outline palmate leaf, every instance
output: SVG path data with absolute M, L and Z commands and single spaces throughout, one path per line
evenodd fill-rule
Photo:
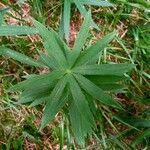
M 21 62 L 35 66 L 48 67 L 51 72 L 46 74 L 38 75 L 34 74 L 30 76 L 24 81 L 14 86 L 9 90 L 14 91 L 21 91 L 22 93 L 18 102 L 19 103 L 29 103 L 32 107 L 40 104 L 45 103 L 45 107 L 44 112 L 42 119 L 40 130 L 45 127 L 48 123 L 52 121 L 55 116 L 60 110 L 64 110 L 69 119 L 71 123 L 71 128 L 79 144 L 84 144 L 84 140 L 87 136 L 87 135 L 91 134 L 96 127 L 95 119 L 96 117 L 96 112 L 99 112 L 97 105 L 104 104 L 102 105 L 110 106 L 117 109 L 123 109 L 121 105 L 110 96 L 103 91 L 116 91 L 124 89 L 120 84 L 123 75 L 131 69 L 133 65 L 123 64 L 106 64 L 100 65 L 96 64 L 96 61 L 92 64 L 88 64 L 89 60 L 96 58 L 100 51 L 104 49 L 113 39 L 117 35 L 116 31 L 113 32 L 107 35 L 102 39 L 97 42 L 92 46 L 89 47 L 85 50 L 82 49 L 86 40 L 88 36 L 89 27 L 91 26 L 91 15 L 89 11 L 84 21 L 83 25 L 77 37 L 77 40 L 72 50 L 65 44 L 55 31 L 51 29 L 47 29 L 44 25 L 34 20 L 34 23 L 36 30 L 40 35 L 42 37 L 44 46 L 47 51 L 46 55 L 45 53 L 39 51 L 40 59 L 41 63 L 28 58 L 19 53 L 19 54 L 14 52 L 15 55 L 8 55 L 11 57 Z M 101 103 L 97 104 L 98 100 Z M 4 52 L 1 54 L 6 55 Z M 69 11 L 70 6 L 68 6 Z M 75 1 L 78 3 L 79 1 Z
M 113 99 L 108 95 L 104 93 L 102 89 L 101 89 L 96 85 L 89 80 L 82 76 L 83 75 L 77 74 L 79 75 L 74 75 L 77 80 L 83 89 L 90 95 L 101 102 L 102 103 L 109 106 L 120 109 L 123 109 L 121 105 L 116 101 Z
M 46 67 L 46 65 L 45 65 L 41 62 L 35 60 L 25 55 L 10 49 L 5 47 L 0 47 L 0 55 L 6 56 L 18 61 L 24 64 L 27 64 L 31 66 L 40 67 Z

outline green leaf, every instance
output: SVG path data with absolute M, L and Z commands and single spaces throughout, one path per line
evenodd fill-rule
M 71 0 L 64 0 L 64 4 L 63 19 L 63 24 L 65 36 L 65 38 L 68 42 L 69 39 L 70 27 L 70 21 L 71 13 L 70 15 L 71 9 Z
M 83 94 L 81 89 L 80 87 L 73 76 L 71 74 L 68 79 L 70 80 L 68 80 L 70 87 L 70 88 L 74 102 L 74 103 L 78 109 L 78 110 L 82 115 L 83 109 L 85 113 L 84 115 L 85 119 L 87 119 L 92 125 L 93 123 L 93 127 L 95 125 L 93 115 L 92 115 L 89 107 L 88 104 L 87 100 L 85 98 L 84 94 Z
M 34 84 L 31 88 L 31 86 L 27 88 L 23 91 L 19 100 L 17 103 L 21 104 L 33 101 L 37 101 L 35 100 L 37 99 L 49 96 L 52 90 L 53 87 L 54 89 L 55 83 L 56 82 L 50 82 L 52 83 L 48 83 L 44 85 L 44 84 L 39 85 L 41 86 L 34 86 Z
M 113 4 L 107 1 L 101 0 L 80 0 L 81 3 L 88 5 L 92 5 L 99 6 L 106 7 L 115 6 Z
M 17 103 L 18 104 L 23 104 L 36 101 L 37 99 L 41 99 L 47 97 L 50 93 L 50 91 L 42 91 L 44 92 L 39 91 L 41 92 L 34 95 L 30 94 L 26 92 L 21 93 L 24 95 L 21 95 Z M 30 91 L 31 93 L 31 90 Z
M 118 93 L 124 93 L 125 91 L 123 90 L 128 89 L 124 86 L 119 84 L 96 84 L 95 82 L 96 85 L 100 87 L 103 91 L 106 91 Z
M 64 72 L 56 70 L 51 73 L 40 75 L 34 76 L 22 82 L 15 85 L 8 90 L 13 91 L 21 91 L 23 90 L 32 88 L 34 85 L 34 88 L 47 86 L 53 85 L 53 82 L 58 79 L 62 77 L 64 74 Z
M 90 26 L 91 16 L 91 12 L 89 11 L 86 15 L 84 21 L 78 34 L 73 48 L 74 51 L 78 51 L 78 53 L 79 55 L 81 51 L 83 46 L 84 46 L 86 39 L 87 39 Z
M 37 34 L 38 32 L 38 30 L 37 29 L 33 27 L 23 26 L 0 26 L 0 36 L 9 36 L 24 35 Z
M 70 117 L 74 133 L 77 139 L 77 140 L 80 144 L 84 144 L 84 140 L 87 135 L 87 134 L 92 132 L 92 127 L 95 127 L 95 122 L 92 114 L 88 105 L 88 101 L 85 98 L 84 94 L 82 92 L 80 87 L 73 76 L 71 75 L 70 75 L 68 80 L 70 88 L 72 94 L 73 100 L 71 103 L 70 110 Z M 84 109 L 84 114 L 83 112 Z
M 57 64 L 57 62 L 54 57 L 47 55 L 41 52 L 39 52 L 41 61 L 45 64 L 47 64 L 45 65 L 52 69 L 56 69 L 60 66 Z
M 101 39 L 97 41 L 94 45 L 91 46 L 86 50 L 81 55 L 77 61 L 76 65 L 81 65 L 86 63 L 94 57 L 108 45 L 113 39 L 116 35 L 118 33 L 115 31 L 107 35 Z
M 150 137 L 150 129 L 148 129 L 146 130 L 139 135 L 133 142 L 132 140 L 131 146 L 134 147 L 144 140 L 145 139 L 149 137 Z
M 72 52 L 70 54 L 69 64 L 72 68 L 72 66 L 80 54 L 81 51 L 84 45 L 89 33 L 90 24 L 91 20 L 91 13 L 90 11 L 87 13 L 81 28 L 77 36 L 77 38 L 74 45 Z
M 71 127 L 77 141 L 80 145 L 84 145 L 85 141 L 85 137 L 87 137 L 87 133 L 88 134 L 92 133 L 92 131 L 90 123 L 85 119 L 84 115 L 81 115 L 81 111 L 80 113 L 77 107 L 74 103 L 75 102 L 72 102 L 69 108 L 69 113 L 70 117 Z M 83 111 L 82 112 L 83 114 Z
M 85 65 L 73 68 L 72 71 L 75 73 L 79 73 L 85 75 L 113 75 L 120 76 L 129 71 L 134 68 L 132 67 L 135 65 L 129 64 L 103 64 L 97 65 L 97 64 L 95 65 Z
M 96 84 L 99 84 L 97 85 L 102 84 L 111 84 L 125 80 L 127 78 L 125 76 L 121 76 L 111 75 L 89 75 L 85 76 L 85 77 Z
M 8 8 L 0 8 L 0 26 L 2 26 L 2 24 L 6 23 L 4 21 L 4 15 L 11 9 L 7 7 Z
M 37 98 L 29 105 L 29 107 L 33 107 L 41 104 L 49 100 L 51 98 L 48 96 L 43 96 L 45 97 Z
M 102 103 L 109 106 L 120 109 L 123 109 L 119 103 L 113 99 L 108 95 L 103 92 L 103 90 L 89 80 L 84 77 L 83 76 L 78 74 L 79 75 L 74 75 L 79 83 L 80 83 L 81 86 L 85 91 L 86 92 L 94 98 L 98 100 Z
M 52 120 L 58 112 L 65 104 L 68 99 L 67 98 L 66 93 L 65 96 L 61 97 L 63 94 L 63 92 L 67 82 L 67 78 L 65 75 L 63 78 L 59 80 L 52 92 L 49 98 L 49 101 L 48 101 L 44 110 L 44 113 L 42 119 L 40 130 L 44 128 L 48 123 L 52 121 Z
M 4 47 L 0 47 L 0 55 L 5 56 L 11 57 L 11 58 L 20 62 L 26 64 L 37 67 L 47 67 L 42 63 L 37 61 L 23 54 L 17 52 L 8 48 Z
M 44 46 L 48 52 L 49 56 L 50 56 L 54 57 L 58 64 L 59 64 L 60 68 L 66 68 L 67 64 L 67 62 L 66 58 L 68 54 L 68 50 L 69 51 L 67 46 L 61 39 L 54 30 L 51 29 L 49 30 L 43 25 L 39 22 L 35 20 L 34 19 L 34 24 L 37 29 L 39 32 L 39 33 L 42 37 L 43 42 Z

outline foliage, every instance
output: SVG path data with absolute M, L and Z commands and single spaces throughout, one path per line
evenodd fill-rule
M 35 21 L 38 24 L 48 32 L 56 35 L 49 39 L 47 48 L 43 49 L 40 38 L 36 34 L 40 34 L 37 28 L 27 26 L 33 22 L 24 16 L 24 11 L 28 16 L 32 16 L 37 20 L 48 27 L 49 26 L 58 31 L 60 17 L 60 13 L 64 14 L 64 0 L 59 1 L 55 0 L 51 1 L 47 0 L 18 0 L 17 2 L 6 0 L 1 0 L 0 5 L 0 26 L 1 33 L 0 42 L 1 47 L 0 54 L 7 57 L 0 57 L 0 140 L 1 144 L 0 149 L 28 149 L 32 147 L 36 149 L 62 149 L 67 147 L 67 149 L 109 149 L 134 150 L 149 149 L 150 138 L 149 125 L 150 120 L 149 97 L 150 84 L 149 83 L 150 74 L 149 55 L 149 25 L 150 17 L 149 2 L 142 0 L 137 1 L 129 0 L 109 0 L 115 4 L 111 7 L 100 7 L 84 4 L 85 8 L 91 7 L 93 18 L 91 22 L 95 22 L 90 27 L 96 26 L 100 27 L 100 32 L 91 29 L 89 34 L 83 34 L 88 38 L 81 51 L 79 56 L 71 68 L 67 67 L 65 74 L 78 74 L 82 76 L 103 90 L 104 94 L 113 94 L 114 99 L 124 105 L 124 111 L 104 104 L 97 99 L 98 95 L 94 86 L 94 91 L 89 91 L 89 85 L 86 81 L 86 86 L 74 75 L 73 78 L 77 83 L 73 85 L 67 82 L 61 97 L 65 104 L 59 111 L 59 112 L 52 123 L 39 132 L 38 128 L 43 108 L 48 101 L 51 93 L 61 77 L 60 74 L 58 80 L 53 82 L 48 90 L 46 81 L 53 72 L 58 69 L 60 63 L 56 63 L 53 55 L 57 57 L 54 53 L 49 55 L 48 51 L 44 50 L 55 49 L 50 44 L 53 38 L 56 37 L 55 40 L 58 44 L 66 59 L 69 63 L 68 55 L 64 52 L 64 47 L 68 48 L 69 54 L 74 50 L 66 46 L 58 36 L 51 28 L 47 29 L 42 25 Z M 82 94 L 93 116 L 96 127 L 91 122 L 87 124 L 92 128 L 85 128 L 84 132 L 86 137 L 87 130 L 90 132 L 88 137 L 85 141 L 85 146 L 79 146 L 74 139 L 75 131 L 72 129 L 76 127 L 77 119 L 83 118 L 83 115 L 79 118 L 72 120 L 70 118 L 78 115 L 79 111 L 73 114 L 73 106 L 71 104 L 77 96 L 71 93 L 71 87 L 74 87 L 76 93 Z M 136 64 L 133 70 L 130 74 L 125 74 L 125 76 L 117 75 L 89 75 L 94 72 L 98 74 L 97 66 L 99 66 L 101 71 L 108 74 L 110 71 L 106 70 L 106 66 L 112 70 L 113 68 L 108 67 L 108 63 L 116 65 L 116 63 Z M 100 45 L 103 40 L 98 44 L 91 46 L 91 43 L 99 43 L 95 41 L 100 37 L 109 37 L 105 35 L 115 29 L 118 30 L 118 37 L 114 35 L 113 42 L 108 45 Z M 83 65 L 78 64 L 78 60 L 89 49 L 91 56 L 93 50 L 97 48 L 98 54 L 92 60 L 89 56 L 89 62 Z M 26 80 L 20 83 L 27 90 L 17 90 L 10 93 L 7 89 L 20 81 L 25 80 L 20 76 L 23 76 Z M 73 1 L 70 6 L 70 18 L 78 19 L 79 15 L 75 15 L 77 6 Z M 72 20 L 75 30 L 71 30 L 73 33 L 79 30 L 80 22 Z M 6 22 L 9 24 L 14 21 L 19 25 L 27 25 L 25 26 L 6 26 Z M 36 78 L 42 77 L 42 85 L 39 81 L 36 85 Z M 20 93 L 16 91 L 23 91 L 18 101 L 16 102 Z M 62 29 L 60 31 L 61 38 L 64 34 Z M 81 89 L 76 92 L 77 84 Z M 13 59 L 18 60 L 24 64 L 21 64 Z M 65 103 L 65 97 L 64 92 L 68 101 Z M 75 126 L 71 126 L 72 122 L 75 122 Z M 126 79 L 123 85 L 121 84 L 124 79 Z M 57 108 L 61 107 L 62 103 L 59 104 Z M 74 59 L 70 54 L 70 60 Z M 33 79 L 34 84 L 29 83 Z M 28 83 L 32 86 L 28 89 Z M 79 129 L 78 135 L 82 134 Z M 90 92 L 94 97 L 89 94 L 86 92 Z M 119 73 L 116 69 L 114 73 Z M 33 92 L 31 96 L 29 90 Z M 40 97 L 44 92 L 44 97 Z M 63 23 L 60 28 L 63 29 Z M 20 103 L 25 104 L 27 105 L 20 105 Z M 84 42 L 84 39 L 79 42 Z
M 26 64 L 38 67 L 46 67 L 53 70 L 48 73 L 41 75 L 32 75 L 28 76 L 26 80 L 12 87 L 10 91 L 22 91 L 22 93 L 18 103 L 31 103 L 30 107 L 31 106 L 35 106 L 40 104 L 44 102 L 46 103 L 40 129 L 44 128 L 48 123 L 52 121 L 56 114 L 63 108 L 64 111 L 69 118 L 71 125 L 71 129 L 77 140 L 79 144 L 84 144 L 84 139 L 88 134 L 92 133 L 92 131 L 96 126 L 94 116 L 97 110 L 94 104 L 92 105 L 87 101 L 87 97 L 91 96 L 90 101 L 94 101 L 101 105 L 105 105 L 110 106 L 113 108 L 123 110 L 121 104 L 109 96 L 108 94 L 104 93 L 103 89 L 107 91 L 112 90 L 114 85 L 114 90 L 120 90 L 123 88 L 118 84 L 116 82 L 120 81 L 121 77 L 127 72 L 133 68 L 133 65 L 127 64 L 96 64 L 97 58 L 96 56 L 99 54 L 100 50 L 104 49 L 107 45 L 116 35 L 116 31 L 113 32 L 105 36 L 103 39 L 99 40 L 93 45 L 89 47 L 82 52 L 82 48 L 88 35 L 89 28 L 91 24 L 91 16 L 90 11 L 86 16 L 73 48 L 72 50 L 60 39 L 56 32 L 51 29 L 46 28 L 40 23 L 34 20 L 35 29 L 24 27 L 13 27 L 13 32 L 12 32 L 12 27 L 4 26 L 0 29 L 2 29 L 1 35 L 13 35 L 10 33 L 17 35 L 39 33 L 43 40 L 43 44 L 48 53 L 46 54 L 39 52 L 40 56 L 40 61 L 35 61 L 31 58 L 7 48 L 3 47 L 0 48 L 0 54 L 7 56 Z M 102 82 L 98 86 L 96 80 L 100 79 Z M 95 111 L 92 114 L 91 107 L 95 107 Z M 89 61 L 91 58 L 92 62 Z
M 62 36 L 65 36 L 65 38 L 68 42 L 69 38 L 70 25 L 71 11 L 71 7 L 72 3 L 74 3 L 78 9 L 81 14 L 82 16 L 83 14 L 84 18 L 87 13 L 87 10 L 85 6 L 86 5 L 90 6 L 91 5 L 105 7 L 109 7 L 114 5 L 110 3 L 110 2 L 102 0 L 64 0 L 64 5 L 61 19 L 60 32 Z M 99 30 L 99 28 L 93 20 L 91 20 L 91 26 Z

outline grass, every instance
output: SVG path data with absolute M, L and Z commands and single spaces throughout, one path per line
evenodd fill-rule
M 122 102 L 126 108 L 126 112 L 122 114 L 119 112 L 111 111 L 105 107 L 99 107 L 99 111 L 97 113 L 97 118 L 99 123 L 96 131 L 93 136 L 89 137 L 86 142 L 85 146 L 81 147 L 75 143 L 71 134 L 70 128 L 66 117 L 61 117 L 61 114 L 58 114 L 54 122 L 47 127 L 41 132 L 38 131 L 38 126 L 40 123 L 42 109 L 39 105 L 35 108 L 28 108 L 28 106 L 21 106 L 14 104 L 15 99 L 19 95 L 16 93 L 11 95 L 7 93 L 7 89 L 16 83 L 22 80 L 21 76 L 33 73 L 42 73 L 46 71 L 25 65 L 21 65 L 13 60 L 6 58 L 0 58 L 0 127 L 0 150 L 11 149 L 57 149 L 68 146 L 71 149 L 98 149 L 102 150 L 113 149 L 149 149 L 150 145 L 149 123 L 150 116 L 149 106 L 150 74 L 150 66 L 149 61 L 150 57 L 149 48 L 150 34 L 149 27 L 150 15 L 147 11 L 150 7 L 144 2 L 137 2 L 129 1 L 123 2 L 115 1 L 116 5 L 113 9 L 107 8 L 92 7 L 93 18 L 101 29 L 100 35 L 96 30 L 91 31 L 88 41 L 93 44 L 98 38 L 116 28 L 119 32 L 119 38 L 115 39 L 108 48 L 102 52 L 98 61 L 103 63 L 116 62 L 131 63 L 136 64 L 136 69 L 130 74 L 126 75 L 128 79 L 125 84 L 129 89 L 124 93 L 114 95 L 115 98 Z M 58 30 L 60 10 L 63 3 L 56 1 L 49 1 L 45 2 L 38 0 L 35 1 L 27 1 L 27 2 L 31 8 L 27 16 L 32 16 L 41 22 Z M 41 50 L 42 46 L 38 37 L 29 36 L 21 38 L 4 37 L 0 39 L 0 45 L 5 45 L 18 51 L 33 57 L 36 58 L 37 54 L 34 49 L 37 48 Z M 19 6 L 8 1 L 2 0 L 2 3 L 7 6 L 12 5 L 13 11 L 18 12 L 24 9 L 23 6 Z M 29 24 L 28 18 L 21 17 L 21 19 L 15 19 L 16 23 Z M 7 14 L 4 19 L 9 21 L 9 18 L 12 18 L 12 14 Z M 78 30 L 81 23 L 78 25 L 76 21 L 76 30 Z M 21 14 L 17 13 L 18 15 L 13 18 L 20 18 Z M 79 13 L 75 10 L 77 15 Z

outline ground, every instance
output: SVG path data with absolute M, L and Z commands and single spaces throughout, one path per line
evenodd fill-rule
M 128 90 L 124 93 L 113 94 L 114 98 L 121 102 L 125 106 L 126 110 L 125 114 L 108 109 L 105 107 L 100 107 L 103 116 L 102 119 L 98 125 L 98 129 L 95 134 L 87 139 L 85 146 L 81 147 L 73 140 L 67 125 L 67 119 L 63 117 L 61 112 L 57 114 L 54 121 L 50 124 L 41 132 L 38 131 L 43 110 L 43 106 L 38 106 L 34 108 L 30 108 L 26 105 L 21 106 L 14 103 L 18 97 L 19 93 L 10 94 L 8 91 L 9 87 L 23 80 L 22 76 L 32 73 L 38 73 L 42 74 L 47 72 L 46 68 L 42 70 L 38 68 L 30 67 L 21 64 L 11 59 L 4 57 L 0 57 L 0 150 L 10 149 L 19 150 L 19 149 L 32 150 L 50 149 L 55 150 L 59 149 L 61 145 L 65 150 L 69 144 L 71 149 L 91 149 L 95 150 L 116 149 L 130 149 L 145 150 L 150 148 L 150 135 L 149 131 L 150 123 L 150 113 L 149 109 L 150 99 L 150 60 L 150 12 L 150 4 L 142 1 L 142 0 L 138 2 L 129 0 L 124 2 L 114 1 L 116 5 L 112 8 L 91 7 L 92 11 L 92 15 L 94 20 L 100 28 L 100 32 L 95 29 L 90 31 L 90 35 L 85 46 L 89 46 L 89 43 L 93 43 L 98 39 L 102 37 L 114 29 L 118 30 L 118 39 L 114 40 L 103 52 L 101 58 L 102 63 L 116 62 L 119 63 L 131 63 L 136 64 L 136 69 L 129 74 L 126 74 L 127 79 L 124 83 Z M 34 0 L 36 1 L 27 0 L 22 3 L 17 3 L 13 0 L 2 0 L 0 3 L 0 9 L 11 7 L 8 13 L 4 17 L 5 22 L 10 25 L 25 25 L 32 26 L 32 17 L 49 26 L 58 32 L 62 2 L 55 0 Z M 44 50 L 39 35 L 35 35 L 33 36 L 9 37 L 0 37 L 0 45 L 4 45 L 34 58 L 38 59 L 36 48 Z M 73 5 L 72 10 L 72 14 L 69 46 L 72 47 L 83 20 L 83 16 L 78 12 L 77 8 Z M 116 113 L 124 118 L 116 118 L 113 117 Z M 135 146 L 131 147 L 134 141 L 138 143 Z M 129 119 L 135 117 L 140 118 L 139 120 Z M 138 130 L 134 130 L 137 126 Z M 67 140 L 71 137 L 70 141 Z M 126 118 L 127 115 L 130 118 Z

